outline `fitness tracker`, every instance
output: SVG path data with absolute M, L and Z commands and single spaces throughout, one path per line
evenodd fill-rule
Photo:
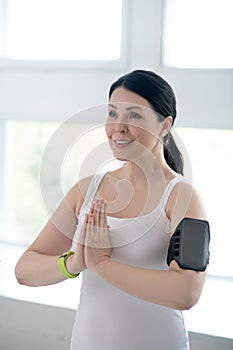
M 175 231 L 170 240 L 170 242 L 167 257 L 167 264 L 169 265 L 174 259 L 182 269 L 187 269 L 199 271 L 204 271 L 209 263 L 209 252 L 210 232 L 209 225 L 208 221 L 190 218 L 184 218 L 178 225 Z
M 74 254 L 74 252 L 72 251 L 70 251 L 65 253 L 61 256 L 60 256 L 57 262 L 58 264 L 58 266 L 60 270 L 63 275 L 64 276 L 68 278 L 74 278 L 78 276 L 79 274 L 80 273 L 74 274 L 72 274 L 67 270 L 66 265 L 66 261 L 69 256 Z

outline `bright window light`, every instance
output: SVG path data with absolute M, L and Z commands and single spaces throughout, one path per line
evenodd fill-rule
M 177 131 L 184 143 L 191 161 L 193 179 L 194 185 L 203 198 L 207 213 L 207 217 L 210 224 L 211 241 L 210 242 L 210 264 L 207 271 L 212 275 L 233 277 L 232 260 L 232 248 L 233 240 L 231 219 L 233 210 L 233 198 L 231 194 L 233 190 L 231 177 L 233 172 L 233 130 L 215 129 L 176 128 Z
M 8 0 L 7 17 L 7 57 L 12 59 L 27 60 L 116 60 L 120 58 L 121 52 L 121 32 L 122 0 L 67 0 Z
M 233 0 L 165 0 L 164 17 L 163 40 L 163 64 L 179 68 L 233 68 L 233 47 L 232 43 L 233 23 L 232 19 L 233 7 Z
M 55 123 L 28 121 L 12 121 L 6 121 L 3 129 L 3 122 L 0 123 L 0 133 L 2 125 L 2 134 L 0 152 L 0 160 L 2 159 L 2 170 L 0 176 L 0 241 L 24 245 L 30 244 L 48 219 L 45 206 L 41 196 L 40 185 L 40 176 L 41 162 L 47 144 L 54 132 L 59 127 L 59 123 Z M 198 129 L 192 128 L 175 128 L 185 145 L 191 162 L 194 185 L 203 197 L 206 206 L 208 219 L 210 223 L 211 239 L 211 249 L 210 264 L 208 271 L 212 275 L 233 277 L 232 262 L 232 254 L 233 238 L 231 226 L 231 220 L 233 209 L 232 189 L 233 157 L 233 130 Z M 99 144 L 106 142 L 106 137 L 103 130 L 98 129 L 88 133 L 76 143 L 72 147 L 67 154 L 61 170 L 62 187 L 64 195 L 79 178 L 84 162 L 85 156 Z M 51 193 L 56 195 L 58 187 L 54 174 L 53 166 L 48 170 L 48 179 L 52 179 L 49 185 Z M 78 124 L 77 129 L 77 134 L 88 127 Z M 108 159 L 108 150 L 106 144 L 106 159 Z M 109 164 L 106 172 L 115 164 Z

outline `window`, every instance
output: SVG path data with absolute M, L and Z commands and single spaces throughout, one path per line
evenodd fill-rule
M 106 147 L 107 139 L 102 125 L 93 128 L 93 125 L 68 123 L 61 125 L 64 131 L 59 139 L 53 156 L 46 169 L 45 178 L 42 173 L 42 164 L 46 148 L 56 131 L 59 130 L 60 124 L 55 122 L 17 121 L 10 120 L 6 122 L 0 122 L 0 127 L 2 144 L 0 150 L 0 159 L 4 169 L 0 178 L 0 188 L 2 195 L 0 201 L 0 241 L 23 245 L 29 245 L 36 236 L 69 190 L 75 182 L 84 177 L 100 171 L 106 171 L 119 166 L 119 162 L 115 161 L 110 153 L 110 149 Z M 103 156 L 103 146 L 106 150 Z M 70 141 L 73 136 L 74 142 Z
M 233 51 L 232 40 L 233 24 L 232 20 L 233 4 L 232 0 L 166 0 L 164 8 L 163 46 L 163 64 L 179 68 L 233 68 Z
M 47 220 L 47 215 L 52 213 L 60 202 L 58 182 L 60 183 L 63 196 L 78 179 L 96 172 L 109 170 L 120 165 L 112 159 L 112 153 L 108 147 L 103 127 L 95 127 L 88 125 L 75 125 L 75 132 L 72 124 L 68 125 L 67 139 L 70 143 L 71 129 L 75 136 L 80 134 L 67 150 L 60 169 L 60 174 L 54 174 L 54 165 L 47 169 L 46 178 L 49 179 L 48 188 L 44 189 L 40 179 L 41 164 L 46 150 L 46 146 L 54 133 L 59 127 L 59 123 L 54 123 L 27 121 L 9 121 L 0 123 L 3 137 L 0 157 L 3 165 L 0 187 L 2 193 L 0 205 L 2 215 L 1 220 L 0 241 L 11 242 L 27 245 L 34 239 Z M 206 206 L 211 232 L 211 256 L 209 274 L 233 277 L 231 257 L 231 248 L 233 244 L 233 238 L 231 232 L 231 216 L 233 209 L 232 189 L 231 175 L 233 171 L 233 130 L 227 130 L 180 128 L 175 128 L 184 144 L 191 161 L 194 184 L 203 196 Z M 47 204 L 41 196 L 44 190 L 49 193 L 50 198 L 55 197 L 49 213 Z M 62 141 L 66 142 L 63 136 Z M 61 152 L 56 148 L 57 153 Z M 56 176 L 60 176 L 58 181 Z
M 0 236 L 1 241 L 22 245 L 26 245 L 34 239 L 45 222 L 46 218 L 46 214 L 42 205 L 41 201 L 39 185 L 39 178 L 40 162 L 45 146 L 58 124 L 54 123 L 46 123 L 42 124 L 35 122 L 11 121 L 2 122 L 0 124 L 2 131 L 4 143 L 2 144 L 1 153 L 3 161 L 3 171 L 0 186 L 3 190 L 0 227 L 1 225 Z
M 211 238 L 210 247 L 210 265 L 208 270 L 210 274 L 221 276 L 226 276 L 233 277 L 232 263 L 231 258 L 232 254 L 231 249 L 233 242 L 233 237 L 231 227 L 231 217 L 233 209 L 233 199 L 231 195 L 233 189 L 231 180 L 233 169 L 233 130 L 200 129 L 186 128 L 176 128 L 177 131 L 184 143 L 191 161 L 192 170 L 194 185 L 203 197 L 206 206 L 208 218 L 210 225 Z
M 84 61 L 91 61 L 93 67 L 93 61 L 118 61 L 122 59 L 123 53 L 122 28 L 123 24 L 122 15 L 123 11 L 122 6 L 122 0 L 90 0 L 84 1 L 78 0 L 60 1 L 52 0 L 7 0 L 4 2 L 0 3 L 0 10 L 2 10 L 0 30 L 0 38 L 2 38 L 2 45 L 0 45 L 0 57 L 13 63 L 20 61 L 35 63 L 39 61 L 43 62 L 52 63 L 66 61 L 70 64 L 78 61 L 79 65 Z

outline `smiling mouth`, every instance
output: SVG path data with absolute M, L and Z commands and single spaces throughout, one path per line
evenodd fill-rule
M 135 140 L 125 140 L 121 139 L 123 140 L 113 140 L 116 145 L 127 145 L 133 142 Z

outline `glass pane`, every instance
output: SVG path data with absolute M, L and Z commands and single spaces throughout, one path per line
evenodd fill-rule
M 210 260 L 209 273 L 217 275 L 233 276 L 232 263 L 232 251 L 233 239 L 231 222 L 231 218 L 233 211 L 233 199 L 232 195 L 233 189 L 232 183 L 233 163 L 233 130 L 198 129 L 186 128 L 176 128 L 177 131 L 185 145 L 191 160 L 194 184 L 202 196 L 206 206 L 208 218 L 210 225 L 211 237 L 210 248 Z
M 106 145 L 107 140 L 105 134 L 103 126 L 95 128 L 91 125 L 75 123 L 75 125 L 69 122 L 61 125 L 63 130 L 63 138 L 58 140 L 62 149 L 55 148 L 51 161 L 46 168 L 46 175 L 47 182 L 45 188 L 42 182 L 41 171 L 45 153 L 47 152 L 47 146 L 60 127 L 60 123 L 55 123 L 27 121 L 6 121 L 5 128 L 1 128 L 3 123 L 0 123 L 0 141 L 2 141 L 0 146 L 0 159 L 3 165 L 3 170 L 0 175 L 0 188 L 2 195 L 0 199 L 0 241 L 11 242 L 17 244 L 28 245 L 35 238 L 57 206 L 71 187 L 75 183 L 82 177 L 91 175 L 93 172 L 92 166 L 102 172 L 114 169 L 120 165 L 114 161 L 109 153 L 110 149 Z M 43 196 L 45 190 L 49 193 L 53 205 L 51 209 Z M 103 152 L 103 148 L 106 149 L 106 154 L 101 157 L 109 162 L 100 164 L 100 159 Z M 62 161 L 61 167 L 57 168 L 57 160 Z M 94 153 L 97 154 L 94 162 L 93 157 Z M 58 153 L 65 148 L 65 153 Z M 70 138 L 75 137 L 74 141 Z
M 35 238 L 47 218 L 46 213 L 42 204 L 39 184 L 40 166 L 41 158 L 45 147 L 50 137 L 58 124 L 52 123 L 23 122 L 7 121 L 5 129 L 5 143 L 4 147 L 5 151 L 5 164 L 3 164 L 4 174 L 3 185 L 5 190 L 3 199 L 4 203 L 3 209 L 4 214 L 0 223 L 1 227 L 0 232 L 0 240 L 20 244 L 27 244 Z
M 0 202 L 1 213 L 0 218 L 0 241 L 9 242 L 28 245 L 36 236 L 48 218 L 46 208 L 41 196 L 40 172 L 42 159 L 49 141 L 61 124 L 55 123 L 24 121 L 7 121 L 5 129 L 0 127 L 1 136 L 0 159 L 3 165 L 0 178 L 1 197 Z M 231 256 L 231 248 L 233 244 L 233 238 L 231 227 L 231 217 L 233 210 L 232 184 L 233 162 L 233 130 L 196 129 L 188 128 L 175 128 L 184 144 L 191 160 L 194 184 L 203 197 L 206 205 L 211 232 L 211 255 L 209 273 L 217 275 L 233 276 Z M 79 179 L 80 171 L 84 166 L 88 176 L 95 169 L 100 172 L 111 170 L 122 165 L 112 160 L 112 155 L 107 148 L 106 139 L 103 128 L 97 128 L 79 124 L 77 128 L 77 135 L 84 135 L 71 144 L 62 162 L 61 179 L 62 192 L 65 194 L 73 184 Z M 48 174 L 49 184 L 49 190 L 52 194 L 57 191 L 57 183 L 53 179 L 53 166 Z M 92 156 L 98 154 L 95 160 L 97 164 L 92 167 L 94 161 Z M 70 130 L 74 129 L 72 125 L 67 125 Z M 106 154 L 102 155 L 103 151 L 106 147 Z M 66 136 L 69 140 L 69 132 Z
M 232 19 L 233 7 L 233 0 L 166 0 L 165 4 L 164 19 L 163 48 L 163 64 L 180 68 L 233 68 L 233 47 L 232 43 L 233 23 Z
M 120 58 L 121 52 L 121 0 L 87 0 L 83 1 L 79 0 L 39 0 L 8 0 L 8 58 L 27 60 L 116 60 Z

